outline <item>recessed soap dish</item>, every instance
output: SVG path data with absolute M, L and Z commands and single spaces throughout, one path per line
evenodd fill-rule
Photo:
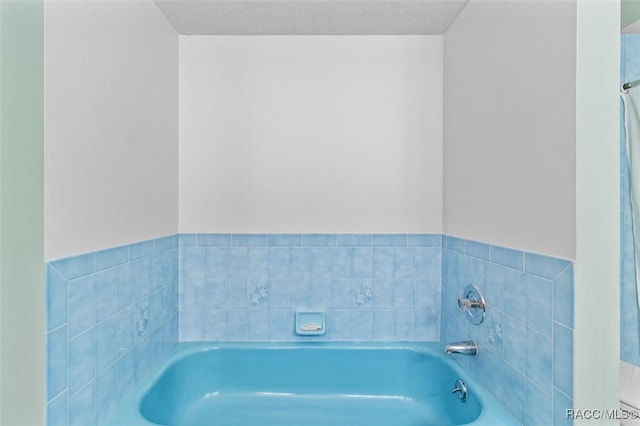
M 321 335 L 325 334 L 325 311 L 321 309 L 297 309 L 295 312 L 295 330 L 297 335 Z

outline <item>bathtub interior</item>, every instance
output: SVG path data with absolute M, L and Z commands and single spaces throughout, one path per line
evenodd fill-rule
M 433 342 L 241 342 L 182 342 L 175 345 L 171 354 L 150 374 L 141 380 L 104 422 L 101 426 L 146 426 L 153 425 L 212 426 L 230 425 L 239 426 L 271 424 L 281 426 L 341 426 L 366 425 L 387 426 L 461 425 L 478 426 L 516 426 L 521 424 L 491 393 L 483 384 L 470 374 L 452 357 L 445 355 L 439 343 Z M 463 403 L 453 391 L 457 379 L 463 379 L 468 390 L 468 399 Z
M 299 424 L 302 418 L 305 424 L 353 424 L 402 425 L 425 424 L 457 425 L 470 423 L 479 417 L 483 410 L 479 398 L 473 392 L 464 403 L 451 391 L 458 376 L 454 370 L 432 355 L 414 350 L 391 348 L 340 348 L 307 345 L 294 347 L 232 348 L 207 349 L 187 355 L 173 363 L 157 378 L 141 399 L 139 409 L 144 418 L 156 424 L 167 425 L 177 424 L 188 425 L 205 424 L 215 418 L 217 424 L 259 424 L 268 420 L 269 424 L 290 425 Z

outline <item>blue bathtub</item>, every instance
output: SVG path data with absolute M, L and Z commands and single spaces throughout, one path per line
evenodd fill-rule
M 134 392 L 125 399 L 105 423 L 113 426 L 150 424 L 192 426 L 241 425 L 306 426 L 369 425 L 384 426 L 435 425 L 440 426 L 470 424 L 491 426 L 519 424 L 480 383 L 462 370 L 454 360 L 445 356 L 438 343 L 182 343 L 178 344 L 172 356 L 136 387 Z M 460 392 L 451 393 L 459 377 L 467 385 L 467 399 L 461 402 Z

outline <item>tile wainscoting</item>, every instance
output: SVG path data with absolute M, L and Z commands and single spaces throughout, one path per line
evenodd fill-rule
M 159 360 L 163 358 L 178 339 L 178 237 L 175 235 L 49 262 L 47 266 L 47 425 L 89 425 L 101 423 L 122 398 Z
M 564 409 L 572 405 L 573 329 L 573 264 L 569 261 L 441 235 L 423 234 L 179 234 L 54 261 L 47 263 L 47 412 L 49 425 L 100 424 L 128 391 L 162 358 L 176 341 L 214 340 L 225 341 L 440 341 L 444 343 L 473 338 L 480 344 L 479 357 L 455 357 L 484 383 L 523 424 L 569 424 Z M 481 287 L 488 305 L 487 317 L 480 326 L 472 326 L 456 305 L 465 285 L 472 283 Z M 327 331 L 323 336 L 299 336 L 294 333 L 294 309 L 314 307 L 326 309 Z
M 265 234 L 253 235 L 192 234 L 180 236 L 180 337 L 184 341 L 212 340 L 290 341 L 294 340 L 439 341 L 440 330 L 441 248 L 442 237 L 438 235 Z M 323 336 L 297 336 L 294 332 L 294 314 L 295 308 L 319 307 L 326 310 L 327 330 Z
M 573 377 L 574 266 L 571 261 L 445 236 L 443 245 L 442 336 L 443 345 L 453 341 L 475 339 L 480 348 L 477 358 L 455 355 L 459 362 L 476 375 L 524 425 L 571 425 L 565 410 L 572 407 Z M 476 284 L 483 293 L 487 304 L 486 317 L 482 324 L 476 326 L 467 320 L 465 313 L 458 309 L 457 301 L 468 284 Z

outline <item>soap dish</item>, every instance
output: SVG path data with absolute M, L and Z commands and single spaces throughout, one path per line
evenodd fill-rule
M 325 334 L 325 311 L 321 309 L 297 309 L 295 312 L 295 330 L 298 335 L 321 335 Z

